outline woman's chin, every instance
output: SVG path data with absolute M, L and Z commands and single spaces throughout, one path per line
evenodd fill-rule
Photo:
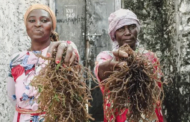
M 34 36 L 32 39 L 32 41 L 39 42 L 43 42 L 50 41 L 50 38 L 45 38 L 41 36 Z

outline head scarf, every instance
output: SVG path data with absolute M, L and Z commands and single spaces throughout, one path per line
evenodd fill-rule
M 52 20 L 53 26 L 53 30 L 55 30 L 56 26 L 56 18 L 54 13 L 48 6 L 40 4 L 35 4 L 31 6 L 30 6 L 26 12 L 24 16 L 24 20 L 25 24 L 26 25 L 28 14 L 29 16 L 30 12 L 36 9 L 42 9 L 46 11 L 50 14 Z
M 109 23 L 108 33 L 109 33 L 111 40 L 112 38 L 113 44 L 113 49 L 118 48 L 118 43 L 115 39 L 115 34 L 116 30 L 122 27 L 123 26 L 127 25 L 136 24 L 137 28 L 137 32 L 141 31 L 140 30 L 140 23 L 136 15 L 137 14 L 134 14 L 131 10 L 125 9 L 120 9 L 116 11 L 112 13 L 111 13 L 108 19 Z

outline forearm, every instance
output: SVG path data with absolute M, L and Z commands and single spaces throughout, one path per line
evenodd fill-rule
M 98 75 L 100 80 L 102 81 L 109 77 L 111 75 L 112 71 L 117 69 L 118 68 L 120 63 L 111 59 L 112 60 L 108 60 L 100 64 L 99 63 L 98 71 Z
M 14 107 L 16 104 L 16 99 L 15 101 L 13 96 L 15 95 L 15 84 L 13 80 L 11 79 L 13 78 L 8 77 L 7 80 L 7 95 L 9 99 L 9 100 Z

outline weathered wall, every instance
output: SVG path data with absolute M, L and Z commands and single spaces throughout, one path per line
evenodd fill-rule
M 78 47 L 78 49 L 80 53 L 81 60 L 84 61 L 85 59 L 85 42 L 84 38 L 83 33 L 85 33 L 85 0 L 77 0 L 79 1 L 73 0 L 64 0 L 66 1 L 60 0 L 56 0 L 55 4 L 56 8 L 57 26 L 56 30 L 59 34 L 60 38 L 60 40 L 72 40 Z
M 23 50 L 27 49 L 30 45 L 30 40 L 26 33 L 23 19 L 24 13 L 26 10 L 31 4 L 38 3 L 48 4 L 49 2 L 48 1 L 50 0 L 0 0 L 0 50 L 0 122 L 11 122 L 13 118 L 14 107 L 11 104 L 7 98 L 6 93 L 6 80 L 8 68 L 9 67 L 10 57 L 13 53 Z
M 139 37 L 141 45 L 157 53 L 160 59 L 163 71 L 165 75 L 173 81 L 168 83 L 170 84 L 164 86 L 165 93 L 164 108 L 163 114 L 165 115 L 168 122 L 190 122 L 190 81 L 189 77 L 190 67 L 190 49 L 189 51 L 190 46 L 189 42 L 190 36 L 189 37 L 190 31 L 190 24 L 189 26 L 190 18 L 190 11 L 189 7 L 190 3 L 188 0 L 156 0 L 152 1 L 148 0 L 139 1 L 135 0 L 124 0 L 125 6 L 123 7 L 132 9 L 137 15 L 141 21 L 142 26 L 141 31 Z
M 172 116 L 170 120 L 177 120 L 181 122 L 190 122 L 190 78 L 189 80 L 190 72 L 190 46 L 190 24 L 189 26 L 190 18 L 190 10 L 189 5 L 190 7 L 190 1 L 188 0 L 176 0 L 175 3 L 175 9 L 176 19 L 175 17 L 176 23 L 176 28 L 177 32 L 175 38 L 176 53 L 176 57 L 174 58 L 176 66 L 175 67 L 177 71 L 173 71 L 174 79 L 174 85 L 167 91 L 169 91 L 168 96 L 170 96 L 170 99 L 175 99 L 175 102 L 173 102 L 175 108 L 173 108 L 169 105 L 168 114 L 170 109 L 171 113 L 168 115 Z M 176 111 L 174 115 L 171 115 L 172 111 Z M 174 94 L 170 93 L 172 92 L 176 94 Z

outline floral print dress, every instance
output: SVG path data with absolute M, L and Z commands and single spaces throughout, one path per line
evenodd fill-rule
M 114 60 L 114 57 L 112 52 L 110 51 L 102 51 L 104 52 L 100 52 L 96 58 L 95 67 L 94 71 L 97 79 L 100 83 L 101 81 L 98 76 L 98 66 L 102 63 L 108 60 Z M 154 53 L 143 49 L 143 48 L 135 50 L 144 54 L 144 56 L 148 57 L 149 60 L 154 63 L 155 61 L 156 63 L 158 59 Z M 159 108 L 156 108 L 155 111 L 157 118 L 158 119 L 153 122 L 163 122 L 163 118 L 160 106 Z M 121 115 L 116 116 L 116 118 L 115 122 L 127 122 L 126 118 L 127 110 L 127 108 L 124 113 L 120 116 Z M 161 70 L 157 67 L 155 67 L 155 70 L 159 71 L 158 72 L 158 77 L 161 77 L 162 75 L 162 74 Z M 106 107 L 110 107 L 110 104 L 105 101 L 104 102 L 104 108 Z M 103 87 L 99 88 L 101 89 L 102 93 L 104 93 L 104 89 Z M 107 122 L 106 117 L 104 117 L 104 122 Z M 161 87 L 161 84 L 158 83 L 159 87 Z M 114 118 L 110 118 L 111 121 Z M 159 63 L 158 65 L 160 65 Z
M 47 52 L 48 47 L 40 51 L 24 51 L 13 55 L 11 61 L 10 65 L 10 69 L 7 84 L 8 96 L 9 98 L 16 107 L 15 115 L 13 121 L 14 122 L 43 122 L 43 117 L 44 113 L 37 112 L 38 108 L 38 104 L 34 99 L 38 97 L 37 95 L 38 91 L 33 87 L 30 84 L 30 83 L 34 76 L 38 74 L 40 70 L 45 64 L 46 63 L 43 59 L 36 56 L 36 54 L 41 54 L 45 57 Z
M 11 59 L 10 68 L 7 80 L 7 87 L 8 95 L 9 99 L 16 109 L 14 117 L 13 122 L 43 122 L 44 120 L 43 115 L 44 117 L 45 113 L 41 113 L 38 109 L 38 102 L 37 104 L 36 98 L 38 98 L 38 90 L 31 86 L 31 82 L 34 77 L 34 76 L 38 75 L 39 71 L 49 62 L 43 60 L 43 59 L 36 56 L 36 54 L 41 54 L 42 56 L 46 56 L 48 48 L 48 47 L 40 51 L 25 51 L 18 53 L 14 54 Z M 67 44 L 71 44 L 74 49 L 75 52 L 78 56 L 78 52 L 75 44 L 70 41 L 67 41 Z

